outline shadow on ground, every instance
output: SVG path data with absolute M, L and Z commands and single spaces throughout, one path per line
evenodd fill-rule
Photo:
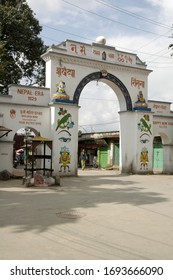
M 22 180 L 0 181 L 0 204 L 1 208 L 0 215 L 0 227 L 12 226 L 16 228 L 12 229 L 18 232 L 32 230 L 43 231 L 52 226 L 64 223 L 75 223 L 80 217 L 80 215 L 73 215 L 74 211 L 79 208 L 82 213 L 86 213 L 88 208 L 96 207 L 100 204 L 118 204 L 137 206 L 149 204 L 154 204 L 167 201 L 167 198 L 163 197 L 163 194 L 156 192 L 151 192 L 142 184 L 133 180 L 133 176 L 101 176 L 97 176 L 86 176 L 63 178 L 61 187 L 55 187 L 25 188 L 22 184 Z M 59 213 L 70 213 L 65 217 Z

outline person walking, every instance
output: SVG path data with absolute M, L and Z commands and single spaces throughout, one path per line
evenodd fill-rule
M 83 171 L 85 168 L 87 157 L 87 156 L 84 148 L 81 152 L 80 157 L 81 165 Z

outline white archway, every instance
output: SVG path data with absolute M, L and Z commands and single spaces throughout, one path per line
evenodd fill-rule
M 20 85 L 9 85 L 9 95 L 0 95 L 0 126 L 7 128 L 7 133 L 2 137 L 4 133 L 0 130 L 0 164 L 0 168 L 7 169 L 12 172 L 13 146 L 13 140 L 15 132 L 22 127 L 31 127 L 40 132 L 41 136 L 53 139 L 53 169 L 55 174 L 61 172 L 61 176 L 67 176 L 77 175 L 78 161 L 78 120 L 79 100 L 82 89 L 91 81 L 100 81 L 108 85 L 115 93 L 118 99 L 120 109 L 119 113 L 120 119 L 120 168 L 121 172 L 140 173 L 144 174 L 153 172 L 152 160 L 153 150 L 153 137 L 159 133 L 163 141 L 163 151 L 164 173 L 173 173 L 173 142 L 172 133 L 173 125 L 169 102 L 161 102 L 148 100 L 148 76 L 151 71 L 147 69 L 147 65 L 139 59 L 136 54 L 125 52 L 99 42 L 90 44 L 68 40 L 57 45 L 52 45 L 42 57 L 46 64 L 46 88 L 32 87 Z M 167 140 L 165 134 L 169 136 Z
M 51 108 L 51 115 L 54 121 L 52 123 L 52 133 L 54 140 L 54 156 L 55 168 L 58 173 L 58 156 L 64 151 L 69 157 L 69 175 L 77 175 L 78 127 L 78 107 L 80 95 L 84 87 L 91 81 L 100 81 L 110 86 L 118 98 L 120 110 L 120 168 L 121 172 L 140 172 L 144 173 L 152 172 L 152 140 L 144 147 L 140 140 L 139 124 L 141 120 L 147 125 L 145 129 L 149 128 L 149 134 L 152 133 L 152 116 L 151 111 L 147 105 L 148 96 L 147 87 L 148 76 L 151 71 L 146 68 L 146 64 L 139 59 L 136 54 L 122 52 L 113 47 L 98 43 L 88 44 L 68 40 L 56 46 L 54 45 L 48 49 L 47 53 L 42 56 L 46 63 L 47 70 L 46 75 L 46 86 L 50 88 L 52 97 Z M 61 133 L 61 130 L 71 133 L 69 142 L 60 143 L 57 134 Z M 141 154 L 145 148 L 147 152 L 148 157 L 147 168 L 141 170 Z M 147 118 L 145 118 L 147 112 Z

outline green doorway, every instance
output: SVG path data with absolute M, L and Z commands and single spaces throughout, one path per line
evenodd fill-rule
M 107 168 L 109 166 L 108 161 L 108 147 L 100 147 L 99 150 L 99 167 L 103 168 Z
M 156 136 L 158 137 L 154 137 L 153 144 L 153 172 L 162 172 L 163 170 L 163 149 L 162 140 L 160 136 Z

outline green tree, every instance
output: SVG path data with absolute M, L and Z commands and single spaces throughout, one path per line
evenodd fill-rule
M 28 5 L 25 0 L 0 0 L 0 84 L 4 85 L 4 88 L 7 89 L 8 85 L 14 83 L 20 83 L 22 77 L 26 82 L 26 84 L 30 85 L 34 83 L 39 83 L 39 85 L 44 85 L 44 70 L 45 66 L 43 61 L 40 56 L 45 52 L 46 48 L 43 42 L 39 36 L 42 29 L 34 15 L 33 12 Z

